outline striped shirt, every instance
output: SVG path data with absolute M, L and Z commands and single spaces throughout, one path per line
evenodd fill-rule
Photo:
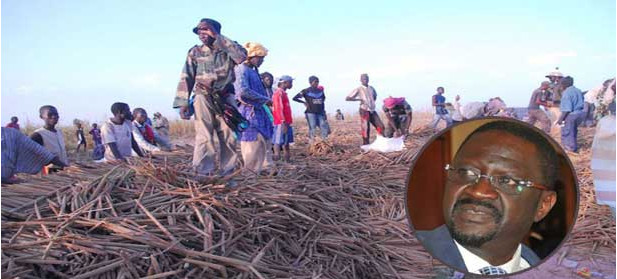
M 45 148 L 15 129 L 2 127 L 1 130 L 1 146 L 2 150 L 1 161 L 1 174 L 2 180 L 9 178 L 14 174 L 19 173 L 27 173 L 34 174 L 38 172 L 54 158 L 54 154 L 46 150 Z
M 604 116 L 598 123 L 592 146 L 591 166 L 596 196 L 598 204 L 604 204 L 612 207 L 614 213 L 616 203 L 616 189 L 615 184 L 616 178 L 615 174 L 616 166 L 615 156 L 616 156 L 616 144 L 615 115 Z

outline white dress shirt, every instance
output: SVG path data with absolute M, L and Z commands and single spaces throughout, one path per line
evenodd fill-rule
M 454 241 L 460 253 L 467 268 L 468 272 L 476 274 L 480 274 L 479 270 L 485 267 L 490 266 L 494 266 L 489 263 L 483 259 L 473 253 L 458 243 L 459 242 Z M 504 270 L 508 273 L 512 273 L 526 269 L 530 267 L 529 263 L 521 257 L 521 246 L 520 243 L 511 260 L 507 262 L 502 265 L 496 266 Z

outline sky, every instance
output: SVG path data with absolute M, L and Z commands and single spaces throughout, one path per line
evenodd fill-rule
M 462 104 L 473 101 L 484 101 L 499 95 L 509 106 L 524 107 L 546 74 L 558 66 L 564 74 L 573 76 L 577 88 L 588 90 L 616 75 L 616 9 L 614 0 L 478 1 L 341 1 L 150 1 L 123 0 L 93 1 L 5 0 L 1 2 L 1 120 L 3 125 L 9 122 L 11 116 L 19 116 L 21 124 L 41 125 L 37 108 L 50 103 L 59 109 L 61 124 L 67 125 L 76 119 L 100 122 L 111 116 L 110 105 L 118 101 L 127 102 L 132 108 L 143 107 L 151 114 L 158 110 L 172 120 L 178 118 L 172 103 L 188 48 L 201 43 L 191 30 L 204 17 L 214 18 L 222 24 L 222 34 L 242 44 L 250 41 L 262 43 L 270 51 L 259 71 L 270 71 L 275 77 L 286 74 L 295 78 L 294 87 L 288 91 L 290 97 L 307 86 L 310 74 L 318 76 L 326 94 L 326 112 L 333 113 L 337 108 L 346 113 L 356 113 L 359 103 L 345 101 L 345 96 L 359 84 L 360 73 L 367 73 L 378 94 L 378 105 L 388 96 L 405 97 L 416 111 L 429 110 L 436 87 L 443 85 L 448 102 L 459 93 Z M 302 115 L 304 106 L 292 103 L 293 115 Z

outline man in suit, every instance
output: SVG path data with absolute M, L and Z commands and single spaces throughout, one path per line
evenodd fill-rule
M 431 231 L 416 231 L 416 236 L 433 256 L 453 268 L 475 274 L 492 275 L 506 274 L 524 270 L 537 264 L 539 259 L 532 250 L 521 243 L 529 231 L 533 223 L 541 220 L 547 215 L 556 202 L 555 181 L 558 156 L 554 148 L 544 136 L 524 124 L 512 121 L 499 120 L 485 124 L 468 136 L 459 149 L 451 163 L 444 167 L 447 176 L 443 201 L 443 209 L 445 224 Z

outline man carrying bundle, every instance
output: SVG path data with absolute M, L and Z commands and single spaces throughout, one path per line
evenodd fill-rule
M 399 98 L 389 97 L 384 100 L 383 109 L 385 113 L 387 119 L 387 123 L 385 129 L 384 136 L 388 138 L 404 136 L 406 137 L 409 133 L 409 129 L 412 119 L 412 109 L 410 105 L 406 102 L 404 97 Z
M 226 175 L 231 173 L 235 167 L 237 156 L 235 149 L 236 143 L 234 132 L 227 124 L 222 114 L 216 112 L 214 95 L 218 96 L 221 102 L 235 107 L 235 100 L 233 83 L 235 79 L 234 66 L 246 60 L 246 51 L 241 45 L 220 34 L 221 24 L 213 19 L 203 18 L 193 30 L 199 37 L 203 44 L 192 47 L 189 51 L 183 69 L 173 106 L 180 109 L 181 118 L 190 119 L 189 98 L 194 95 L 193 103 L 195 118 L 195 145 L 193 155 L 193 167 L 199 179 L 213 174 L 215 167 L 215 152 L 214 139 L 215 131 L 220 147 L 219 166 L 221 175 Z
M 237 99 L 240 103 L 239 109 L 241 113 L 249 122 L 248 128 L 242 132 L 240 139 L 241 143 L 241 151 L 244 163 L 244 167 L 258 174 L 264 169 L 268 169 L 272 164 L 272 158 L 267 156 L 272 154 L 266 151 L 271 148 L 271 140 L 273 128 L 272 122 L 268 116 L 267 105 L 271 100 L 267 93 L 257 69 L 263 62 L 268 50 L 259 43 L 250 42 L 245 44 L 247 51 L 247 60 L 236 67 L 235 72 L 237 78 L 234 84 Z

